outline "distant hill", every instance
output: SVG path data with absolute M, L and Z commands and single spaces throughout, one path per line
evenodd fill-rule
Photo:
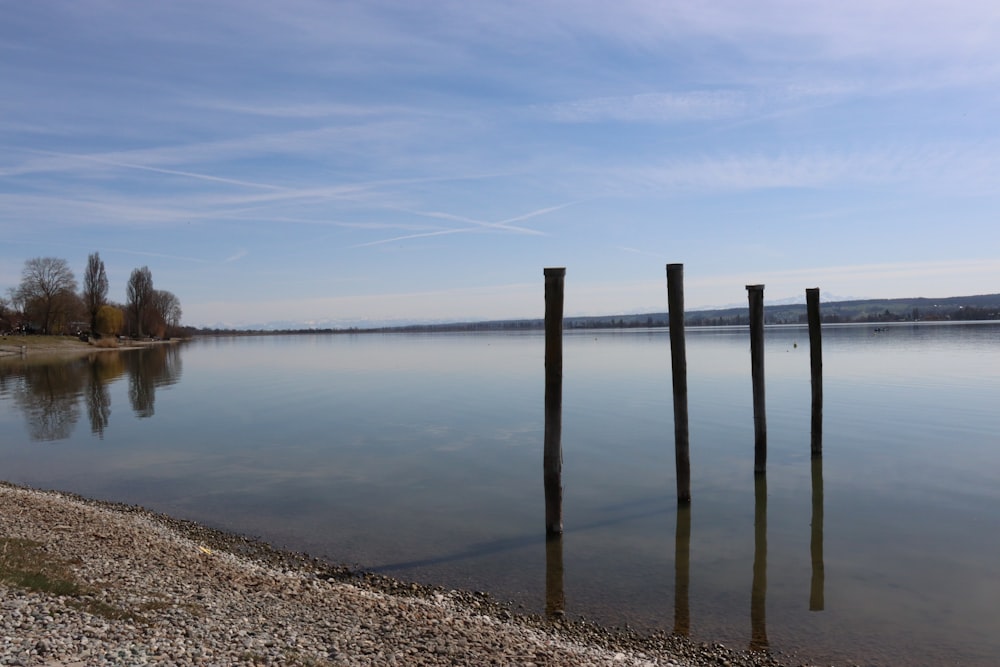
M 823 323 L 946 321 L 1000 320 L 1000 294 L 938 298 L 869 299 L 822 302 L 820 307 Z M 186 329 L 190 335 L 256 335 L 304 333 L 420 332 L 441 331 L 512 331 L 543 329 L 544 319 L 528 319 L 416 324 L 389 326 L 334 328 L 240 329 L 216 328 Z M 655 327 L 667 327 L 668 312 L 647 313 L 564 318 L 564 328 L 569 329 L 603 329 Z M 748 306 L 716 309 L 687 311 L 685 317 L 686 326 L 728 326 L 749 324 Z M 806 324 L 806 305 L 802 303 L 781 303 L 765 305 L 765 324 Z
M 955 321 L 1000 320 L 1000 294 L 936 298 L 872 299 L 824 302 L 820 306 L 823 323 L 930 321 Z M 667 327 L 668 312 L 563 318 L 566 329 L 589 329 Z M 464 331 L 487 330 L 527 330 L 543 328 L 544 320 L 530 319 L 421 325 L 381 328 L 380 331 Z M 686 326 L 721 326 L 749 324 L 749 307 L 733 307 L 720 309 L 687 311 L 685 315 Z M 806 305 L 802 303 L 765 305 L 765 324 L 791 324 L 806 323 Z

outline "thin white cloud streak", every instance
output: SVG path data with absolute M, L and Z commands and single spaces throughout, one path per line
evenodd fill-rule
M 804 3 L 793 0 L 764 0 L 748 5 L 741 0 L 727 0 L 698 3 L 669 3 L 627 0 L 610 4 L 598 1 L 563 0 L 547 5 L 563 15 L 570 32 L 585 31 L 651 50 L 660 48 L 671 40 L 691 36 L 710 37 L 718 43 L 740 45 L 744 55 L 759 57 L 773 56 L 777 50 L 797 48 L 802 62 L 821 58 L 832 61 L 885 58 L 901 61 L 989 57 L 997 52 L 996 38 L 1000 9 L 994 2 L 973 0 L 957 4 L 940 0 L 858 0 L 833 3 Z
M 542 232 L 529 228 L 510 225 L 503 222 L 492 223 L 463 216 L 437 211 L 405 211 L 416 215 L 436 219 L 467 223 L 476 227 L 509 231 L 523 234 L 538 235 Z M 473 228 L 468 228 L 463 230 L 455 230 L 458 231 L 467 231 Z
M 0 177 L 39 173 L 73 172 L 81 170 L 81 160 L 103 161 L 110 165 L 117 163 L 143 167 L 168 166 L 207 162 L 218 162 L 262 155 L 290 155 L 303 156 L 326 154 L 336 148 L 346 149 L 345 143 L 357 146 L 363 142 L 374 143 L 386 140 L 385 128 L 390 124 L 380 123 L 377 130 L 373 125 L 343 127 L 337 126 L 314 129 L 256 134 L 229 139 L 81 155 L 73 155 L 32 159 L 0 171 Z M 392 137 L 410 136 L 413 128 L 405 129 L 398 124 L 392 124 Z
M 713 123 L 713 127 L 724 129 L 738 124 L 753 123 L 799 114 L 861 96 L 886 95 L 886 86 L 867 85 L 859 81 L 831 78 L 825 81 L 804 83 L 757 83 L 746 81 L 728 88 L 675 91 L 582 99 L 533 107 L 532 115 L 555 122 L 580 124 L 606 122 L 664 124 L 716 121 L 734 121 L 728 124 Z
M 696 120 L 708 120 L 733 117 L 743 115 L 750 109 L 751 102 L 742 91 L 695 91 L 683 93 L 649 93 L 626 96 L 597 98 L 547 105 L 537 108 L 541 115 L 551 117 L 555 122 L 580 123 L 607 121 L 665 123 Z
M 211 263 L 208 259 L 196 257 L 144 251 L 113 247 L 100 249 L 107 255 L 116 254 L 122 254 L 175 260 L 205 264 Z M 47 248 L 57 247 L 64 248 L 71 248 L 91 251 L 93 244 L 65 243 L 54 243 L 50 240 L 46 239 L 34 241 L 26 240 L 0 239 L 0 243 L 24 245 L 30 246 L 35 245 Z M 13 284 L 18 281 L 8 281 Z
M 1000 186 L 1000 150 L 990 143 L 974 146 L 956 143 L 911 147 L 892 147 L 857 150 L 804 150 L 794 153 L 733 153 L 725 156 L 698 155 L 672 161 L 639 165 L 605 163 L 576 167 L 577 187 L 595 193 L 632 196 L 653 193 L 726 193 L 780 188 L 913 187 L 924 193 L 967 194 L 991 194 Z M 293 220 L 286 213 L 289 203 L 309 207 L 339 201 L 378 210 L 401 212 L 510 232 L 539 235 L 545 232 L 512 223 L 534 218 L 575 204 L 570 202 L 525 213 L 495 223 L 439 211 L 423 211 L 392 205 L 397 188 L 427 179 L 389 179 L 351 184 L 277 189 L 244 193 L 187 194 L 182 191 L 168 197 L 128 195 L 94 186 L 61 187 L 47 195 L 0 194 L 4 219 L 43 222 L 53 225 L 142 225 L 224 219 Z M 329 221 L 330 210 L 316 208 L 317 223 L 373 229 L 392 228 L 437 233 L 448 230 L 426 229 L 400 222 L 340 223 Z M 375 243 L 403 240 L 395 236 Z
M 414 108 L 383 105 L 370 105 L 335 103 L 303 103 L 280 105 L 266 103 L 256 104 L 243 104 L 222 99 L 216 100 L 193 99 L 186 103 L 195 108 L 254 116 L 277 118 L 308 119 L 322 119 L 347 117 L 356 118 L 368 118 L 389 116 L 410 117 L 417 115 L 433 115 L 430 111 L 421 112 Z
M 48 151 L 30 150 L 32 153 L 48 155 L 72 161 L 76 160 L 86 163 L 91 163 L 132 170 L 137 170 L 185 177 L 193 179 L 257 189 L 276 190 L 282 190 L 286 188 L 267 184 L 216 176 L 208 174 L 169 169 L 125 162 L 105 158 L 95 155 L 89 155 L 60 153 Z M 0 176 L 6 176 L 17 175 L 25 172 L 19 172 L 15 170 L 5 172 L 0 170 Z
M 438 211 L 406 211 L 415 215 L 467 223 L 482 227 L 505 230 L 534 235 L 544 235 L 541 231 L 529 228 L 511 225 L 510 223 L 519 222 L 542 216 L 578 204 L 577 200 L 538 209 L 496 222 L 490 222 Z
M 94 193 L 89 195 L 79 196 L 0 195 L 0 224 L 44 224 L 49 231 L 64 227 L 77 227 L 83 225 L 116 226 L 145 226 L 156 224 L 187 222 L 212 216 L 209 212 L 185 207 L 175 199 L 158 201 L 144 199 L 140 197 L 127 198 L 117 195 Z
M 594 172 L 595 181 L 603 179 L 608 186 L 620 192 L 638 191 L 695 192 L 732 192 L 781 188 L 824 188 L 852 186 L 871 187 L 899 186 L 918 187 L 925 192 L 931 191 L 970 194 L 990 194 L 1000 185 L 1000 158 L 991 146 L 943 145 L 901 146 L 852 151 L 842 150 L 787 152 L 772 155 L 761 153 L 735 153 L 719 156 L 696 156 L 692 158 L 639 166 L 605 166 Z
M 455 229 L 438 230 L 401 236 L 358 244 L 350 246 L 354 248 L 367 247 L 415 239 L 461 233 L 482 232 L 492 230 L 531 235 L 547 235 L 538 230 L 511 225 L 507 223 L 526 220 L 545 215 L 572 205 L 577 202 L 569 202 L 561 204 L 542 208 L 495 223 L 470 218 L 442 212 L 407 211 L 414 214 L 432 218 L 468 223 L 475 226 Z
M 568 202 L 538 209 L 533 211 L 510 218 L 501 221 L 496 224 L 506 225 L 513 222 L 519 222 L 541 216 L 579 204 L 579 201 Z
M 405 235 L 352 245 L 351 248 L 362 248 L 388 244 L 397 242 L 422 238 L 441 236 L 480 231 L 474 228 L 462 228 L 458 229 L 451 229 Z

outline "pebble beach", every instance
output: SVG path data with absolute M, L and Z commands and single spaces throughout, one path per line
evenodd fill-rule
M 482 593 L 426 587 L 321 562 L 304 555 L 282 552 L 259 542 L 129 506 L 98 502 L 63 493 L 35 490 L 4 483 L 0 485 L 0 665 L 46 666 L 149 665 L 589 665 L 695 667 L 711 665 L 778 667 L 801 664 L 786 656 L 732 650 L 717 644 L 700 644 L 667 635 L 646 636 L 604 628 L 584 622 L 519 615 Z M 22 576 L 36 569 L 57 582 L 47 588 Z

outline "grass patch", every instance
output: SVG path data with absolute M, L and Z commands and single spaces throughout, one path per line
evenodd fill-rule
M 83 592 L 67 565 L 46 553 L 41 543 L 29 540 L 12 538 L 0 538 L 0 581 L 12 586 L 32 591 L 43 592 L 63 596 L 78 596 Z
M 148 620 L 141 615 L 130 610 L 125 609 L 97 600 L 85 598 L 78 598 L 68 602 L 69 606 L 109 620 L 116 621 L 126 620 L 138 624 L 148 624 Z
M 94 591 L 79 584 L 68 564 L 49 555 L 40 542 L 16 538 L 0 538 L 0 582 L 19 589 L 71 598 L 65 602 L 69 606 L 112 621 L 124 620 L 139 624 L 147 624 L 148 620 L 142 615 L 142 611 L 155 611 L 174 606 L 166 601 L 152 601 L 144 603 L 138 612 L 92 598 Z M 192 615 L 197 615 L 198 609 L 195 605 L 184 605 Z
M 59 335 L 51 335 L 33 334 L 31 335 L 8 335 L 0 338 L 0 344 L 6 347 L 11 346 L 18 348 L 24 346 L 29 353 L 36 348 L 78 348 L 89 346 L 81 341 L 75 336 Z

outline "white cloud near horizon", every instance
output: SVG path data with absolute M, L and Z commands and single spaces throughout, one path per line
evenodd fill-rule
M 185 313 L 202 326 L 258 327 L 277 322 L 310 322 L 310 326 L 348 326 L 361 320 L 372 325 L 406 321 L 482 321 L 502 319 L 541 318 L 544 314 L 544 280 L 540 269 L 538 283 L 520 283 L 440 290 L 285 299 L 270 301 L 215 301 L 185 305 Z M 974 290 L 951 293 L 940 279 L 958 277 L 966 284 L 979 284 L 1000 272 L 1000 259 L 965 260 L 820 267 L 807 269 L 704 275 L 697 266 L 685 265 L 685 306 L 691 310 L 740 306 L 746 301 L 745 284 L 765 284 L 765 302 L 803 297 L 805 288 L 819 287 L 824 294 L 835 294 L 839 298 L 880 298 L 913 297 L 941 298 L 982 293 Z M 570 267 L 565 292 L 565 316 L 612 315 L 666 311 L 665 264 L 662 278 L 614 283 L 576 281 Z M 890 291 L 895 281 L 916 279 L 917 293 L 903 295 Z M 456 317 L 452 314 L 457 307 L 465 316 Z M 248 310 L 261 315 L 248 317 Z M 720 294 L 726 295 L 725 300 L 717 300 Z

